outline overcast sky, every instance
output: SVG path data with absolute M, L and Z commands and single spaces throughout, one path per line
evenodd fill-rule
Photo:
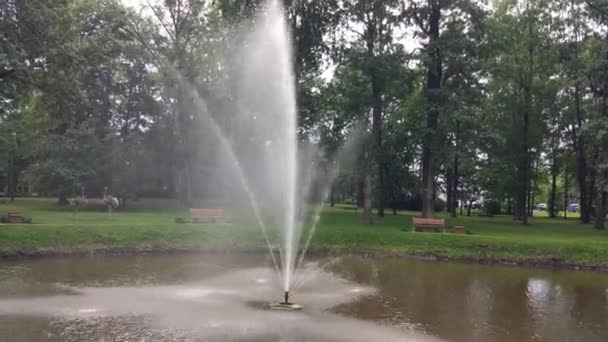
M 140 5 L 145 3 L 145 0 L 121 0 L 124 4 L 131 7 L 136 7 L 134 8 L 139 9 Z

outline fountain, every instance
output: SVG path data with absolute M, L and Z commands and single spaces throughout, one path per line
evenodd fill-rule
M 269 305 L 272 309 L 295 310 L 302 308 L 290 301 L 290 293 L 296 284 L 297 274 L 319 216 L 319 203 L 311 215 L 307 209 L 314 192 L 311 185 L 316 174 L 312 169 L 312 153 L 306 153 L 298 147 L 297 126 L 296 81 L 293 69 L 291 43 L 282 7 L 277 0 L 269 0 L 244 29 L 231 62 L 227 85 L 232 103 L 235 124 L 230 127 L 231 134 L 227 148 L 232 150 L 242 182 L 248 189 L 250 205 L 258 212 L 256 216 L 268 242 L 270 253 L 277 266 L 283 292 L 283 301 Z M 304 222 L 310 223 L 307 227 L 309 235 L 301 246 Z M 327 191 L 318 191 L 316 202 L 322 202 Z M 225 130 L 219 130 L 221 138 L 226 138 Z M 322 187 L 329 188 L 326 179 Z M 305 220 L 313 215 L 313 220 Z M 276 259 L 275 252 L 280 256 Z
M 266 242 L 273 264 L 282 286 L 283 301 L 269 304 L 271 309 L 298 310 L 302 307 L 289 301 L 292 288 L 302 286 L 303 279 L 298 279 L 298 269 L 302 263 L 319 219 L 322 202 L 327 197 L 330 181 L 336 173 L 331 173 L 323 179 L 314 179 L 320 190 L 312 186 L 315 173 L 312 166 L 314 153 L 298 148 L 296 90 L 292 60 L 291 41 L 281 5 L 277 0 L 268 0 L 254 18 L 243 25 L 240 34 L 227 45 L 238 47 L 226 56 L 220 57 L 225 80 L 221 88 L 222 94 L 213 99 L 221 104 L 213 109 L 209 108 L 207 98 L 199 93 L 196 86 L 192 84 L 169 62 L 149 49 L 159 66 L 170 70 L 176 77 L 186 98 L 190 99 L 200 119 L 201 136 L 211 135 L 219 144 L 218 155 L 212 163 L 218 165 L 224 179 L 226 175 L 238 181 L 238 190 L 227 188 L 222 189 L 222 193 L 231 193 L 229 205 L 238 211 L 251 210 Z M 312 218 L 308 224 L 308 236 L 302 242 L 303 228 L 307 218 Z M 316 205 L 309 216 L 307 209 L 311 202 Z
M 229 127 L 222 126 L 206 107 L 206 103 L 197 93 L 198 104 L 207 120 L 207 126 L 211 127 L 230 160 L 228 164 L 235 169 L 236 175 L 246 193 L 246 201 L 253 211 L 268 245 L 269 251 L 280 279 L 283 292 L 283 302 L 270 304 L 270 309 L 295 310 L 302 308 L 290 302 L 290 294 L 296 282 L 298 268 L 310 243 L 310 237 L 318 220 L 318 207 L 313 211 L 314 217 L 309 227 L 310 234 L 301 248 L 303 226 L 306 220 L 308 204 L 313 192 L 311 184 L 314 176 L 312 154 L 298 150 L 296 92 L 290 39 L 282 8 L 277 0 L 269 0 L 246 27 L 238 38 L 237 48 L 227 63 L 227 78 L 225 89 L 229 95 L 224 108 L 231 108 Z

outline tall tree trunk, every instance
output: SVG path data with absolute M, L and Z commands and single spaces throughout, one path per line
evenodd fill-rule
M 514 201 L 513 220 L 515 221 L 519 221 L 521 220 L 520 215 L 520 192 L 518 191 L 516 195 L 514 197 Z
M 382 147 L 382 103 L 380 86 L 375 74 L 372 78 L 372 89 L 373 94 L 372 99 L 373 103 L 372 114 L 372 133 L 374 141 L 374 154 L 377 173 L 377 178 L 378 182 L 376 190 L 378 201 L 378 214 L 380 217 L 384 217 L 385 201 L 385 178 L 384 155 Z
M 335 205 L 335 183 L 336 182 L 332 181 L 330 187 L 330 207 L 334 207 Z
M 593 184 L 595 184 L 595 171 L 590 171 L 589 174 L 588 189 L 589 191 L 586 198 L 586 205 L 589 217 L 589 223 L 594 217 L 594 210 L 593 204 L 594 200 L 592 190 L 593 192 Z
M 393 215 L 397 215 L 398 207 L 398 198 L 397 194 L 395 190 L 395 187 L 391 187 L 391 195 L 392 207 L 392 211 Z
M 371 180 L 371 176 L 368 169 L 364 177 L 363 196 L 363 207 L 362 220 L 364 224 L 373 224 L 372 213 L 372 196 L 373 194 Z
M 373 156 L 370 160 L 376 163 L 376 175 L 377 182 L 376 191 L 378 203 L 378 216 L 384 216 L 385 199 L 384 192 L 385 188 L 384 161 L 382 147 L 382 88 L 376 61 L 375 60 L 379 33 L 375 21 L 370 20 L 367 24 L 365 36 L 368 58 L 370 62 L 367 70 L 371 89 L 372 123 L 372 150 Z
M 434 165 L 433 165 L 435 138 L 438 125 L 442 71 L 442 61 L 439 46 L 441 10 L 440 1 L 432 0 L 430 2 L 431 8 L 428 23 L 429 32 L 428 53 L 429 58 L 427 76 L 426 99 L 426 109 L 427 113 L 426 130 L 424 137 L 422 153 L 422 217 L 429 218 L 433 217 L 435 208 L 434 197 Z
M 452 207 L 453 203 L 452 198 L 453 194 L 452 193 L 453 188 L 452 183 L 453 183 L 452 176 L 452 170 L 448 169 L 446 173 L 446 206 L 445 211 L 449 213 L 452 212 Z
M 186 208 L 190 208 L 192 206 L 194 195 L 193 197 L 194 184 L 192 176 L 193 165 L 192 167 L 193 162 L 191 153 L 187 153 L 185 168 L 184 170 L 185 172 L 185 185 L 186 187 L 184 197 L 184 201 Z
M 603 190 L 605 187 L 603 180 L 602 181 L 598 180 L 598 187 L 596 188 L 595 205 L 595 215 L 594 228 L 602 230 L 605 229 L 605 193 Z M 597 178 L 603 178 L 602 176 Z
M 14 146 L 9 153 L 8 167 L 7 182 L 7 192 L 10 202 L 14 202 L 16 193 L 17 184 L 15 155 Z
M 470 218 L 471 214 L 473 200 L 469 200 L 468 206 L 467 209 L 467 216 L 469 216 Z
M 605 201 L 606 199 L 605 194 L 608 183 L 608 170 L 602 170 L 607 161 L 606 159 L 605 140 L 601 140 L 596 144 L 597 156 L 597 160 L 596 167 L 597 171 L 595 183 L 595 206 L 596 212 L 594 226 L 597 229 L 605 229 Z M 608 79 L 605 78 L 602 87 L 601 93 L 602 93 L 601 113 L 600 114 L 603 119 L 608 121 Z M 608 77 L 608 67 L 604 67 L 604 75 Z M 608 58 L 608 51 L 606 54 Z
M 524 87 L 524 99 L 523 122 L 522 136 L 520 178 L 519 201 L 519 218 L 524 225 L 528 223 L 528 194 L 530 183 L 529 136 L 529 119 L 531 107 L 531 90 L 529 84 Z
M 564 170 L 564 219 L 567 219 L 567 211 L 569 203 L 569 182 L 568 171 L 567 166 Z M 580 204 L 579 207 L 580 209 Z
M 594 228 L 602 230 L 605 229 L 606 205 L 606 191 L 608 180 L 608 171 L 598 172 L 598 175 L 596 176 L 595 197 L 595 215 Z M 604 152 L 604 147 L 599 147 L 600 153 L 602 156 Z M 600 158 L 601 162 L 604 163 L 604 158 Z
M 527 107 L 524 111 L 523 135 L 522 154 L 521 187 L 521 206 L 520 210 L 521 214 L 521 220 L 523 224 L 527 224 L 528 220 L 526 201 L 527 199 L 528 189 L 530 181 L 529 172 L 529 147 L 528 143 L 529 133 L 529 112 Z M 529 88 L 527 88 L 526 93 L 530 92 Z M 531 96 L 528 93 L 526 96 L 527 97 Z
M 550 218 L 555 218 L 557 210 L 556 205 L 557 176 L 558 171 L 557 158 L 557 153 L 558 152 L 554 151 L 552 160 L 551 171 L 551 190 L 549 204 L 548 208 L 549 210 L 549 214 Z
M 533 176 L 530 182 L 532 182 L 531 183 L 528 194 L 528 199 L 527 206 L 528 204 L 527 213 L 528 217 L 533 217 L 533 211 L 535 206 L 536 182 L 536 177 Z M 536 171 L 532 173 L 536 174 Z
M 595 216 L 597 212 L 594 207 L 594 205 L 596 202 L 596 196 L 593 195 L 595 191 L 598 173 L 597 172 L 597 168 L 599 164 L 599 148 L 597 145 L 592 148 L 592 154 L 590 162 L 589 182 L 590 188 L 589 187 L 590 192 L 588 198 L 588 205 L 590 216 L 590 222 L 592 218 L 595 221 Z
M 527 192 L 525 183 L 522 176 L 523 172 L 522 170 L 524 164 L 523 157 L 521 151 L 518 159 L 517 176 L 517 191 L 515 197 L 514 220 L 523 221 L 523 217 L 526 216 L 525 202 L 527 197 Z
M 581 147 L 578 147 L 576 150 L 577 159 L 576 172 L 579 188 L 579 193 L 580 219 L 582 223 L 590 223 L 590 211 L 591 209 L 589 203 L 589 180 L 588 182 L 589 174 L 587 165 L 587 161 L 585 155 L 585 150 L 581 151 Z M 579 141 L 579 145 L 581 144 Z
M 362 222 L 365 224 L 372 224 L 373 220 L 372 216 L 373 192 L 372 177 L 371 173 L 374 168 L 373 161 L 374 163 L 373 154 L 374 148 L 372 144 L 373 140 L 373 136 L 368 135 L 363 147 L 363 153 L 361 158 L 362 182 L 361 194 L 362 196 Z
M 586 144 L 583 136 L 580 132 L 583 124 L 583 113 L 581 105 L 580 85 L 578 81 L 575 85 L 574 100 L 575 108 L 576 124 L 572 131 L 572 139 L 576 157 L 576 175 L 578 183 L 580 197 L 579 201 L 580 211 L 580 218 L 582 223 L 589 223 L 590 221 L 589 188 L 589 173 L 587 165 Z
M 527 192 L 527 188 L 526 182 L 523 181 L 525 171 L 519 171 L 519 188 L 516 199 L 516 208 L 514 216 L 515 219 L 522 222 L 523 224 L 527 224 L 527 197 L 528 199 Z M 523 162 L 519 164 L 523 165 Z
M 459 152 L 458 150 L 459 146 L 460 124 L 458 120 L 456 123 L 455 146 L 454 161 L 453 165 L 452 194 L 452 207 L 451 216 L 456 218 L 456 209 L 458 201 L 458 180 Z
M 365 175 L 362 175 L 360 179 L 357 183 L 357 206 L 358 208 L 362 208 L 364 204 L 364 195 L 365 179 Z
M 530 148 L 529 143 L 530 117 L 532 109 L 532 83 L 534 72 L 534 44 L 528 44 L 528 57 L 525 73 L 521 80 L 522 88 L 523 102 L 522 115 L 523 119 L 522 134 L 520 180 L 520 216 L 522 224 L 526 225 L 528 221 L 527 198 L 530 185 Z M 528 36 L 533 38 L 533 19 L 528 17 Z
M 181 50 L 180 41 L 181 33 L 174 18 L 174 30 L 173 44 L 174 60 L 172 61 L 177 68 L 176 83 L 173 89 L 174 92 L 173 97 L 175 101 L 173 110 L 174 124 L 174 150 L 171 156 L 175 159 L 172 166 L 174 169 L 173 176 L 175 177 L 174 182 L 174 195 L 182 207 L 185 207 L 185 202 L 184 191 L 185 187 L 184 182 L 184 167 L 185 163 L 184 152 L 185 147 L 183 129 L 183 104 L 184 106 L 181 72 L 183 63 L 180 52 Z
M 364 199 L 365 177 L 368 172 L 366 163 L 366 154 L 365 149 L 359 156 L 357 162 L 359 171 L 357 177 L 358 175 L 357 183 L 356 194 L 357 208 L 364 208 Z M 367 146 L 363 146 L 364 150 Z

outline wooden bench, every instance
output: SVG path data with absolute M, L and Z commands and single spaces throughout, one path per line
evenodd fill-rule
M 465 233 L 464 226 L 460 225 L 455 225 L 453 231 L 456 234 L 463 234 Z
M 445 229 L 445 219 L 422 218 L 412 217 L 412 223 L 413 231 L 420 230 L 431 230 L 439 232 Z
M 197 209 L 191 208 L 190 211 L 192 222 L 201 222 L 199 221 L 208 222 L 215 222 L 220 219 L 224 217 L 222 209 Z
M 22 223 L 24 222 L 24 218 L 20 213 L 14 212 L 10 212 L 3 216 L 3 222 L 8 223 Z

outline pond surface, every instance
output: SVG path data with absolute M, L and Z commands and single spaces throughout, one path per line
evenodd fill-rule
M 281 312 L 266 310 L 265 303 L 282 298 L 279 283 L 265 256 L 255 255 L 187 254 L 183 255 L 60 258 L 0 262 L 0 342 L 73 341 L 413 341 L 608 341 L 608 275 L 588 272 L 539 270 L 510 267 L 428 262 L 386 258 L 374 259 L 355 257 L 317 260 L 308 264 L 299 276 L 302 284 L 291 296 L 305 308 L 298 312 Z

